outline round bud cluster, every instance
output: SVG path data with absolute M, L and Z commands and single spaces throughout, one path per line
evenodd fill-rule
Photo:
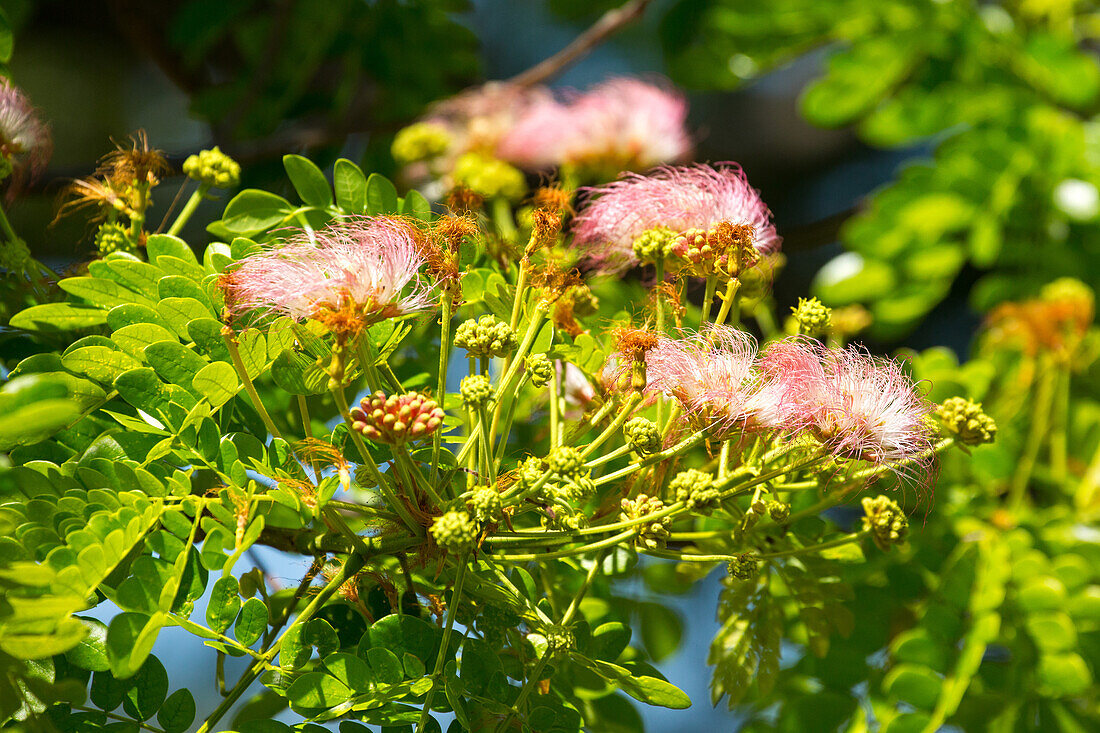
M 719 499 L 719 491 L 714 487 L 711 475 L 705 472 L 694 469 L 688 469 L 676 475 L 670 482 L 670 489 L 673 493 L 677 501 L 682 501 L 689 509 L 703 513 L 708 514 L 717 506 Z
M 126 227 L 116 223 L 103 223 L 97 231 L 94 240 L 96 248 L 101 257 L 116 252 L 132 253 L 136 252 L 136 248 L 129 236 Z
M 740 272 L 731 271 L 731 264 L 735 265 L 732 270 L 744 270 L 755 265 L 760 256 L 752 244 L 752 227 L 739 227 L 723 222 L 712 227 L 708 230 L 690 229 L 677 235 L 670 245 L 670 253 L 681 261 L 680 265 L 692 275 L 705 276 L 723 273 L 739 277 Z M 730 262 L 732 255 L 734 262 Z
M 545 468 L 541 459 L 532 456 L 524 460 L 517 469 L 516 476 L 517 484 L 523 491 L 535 485 L 545 472 Z
M 25 272 L 32 261 L 31 253 L 26 243 L 20 239 L 16 239 L 0 244 L 0 267 L 11 273 Z
M 467 351 L 469 357 L 504 357 L 513 352 L 517 345 L 516 335 L 510 326 L 491 315 L 485 315 L 478 319 L 470 319 L 457 326 L 454 337 L 454 345 Z
M 474 488 L 468 506 L 475 521 L 479 524 L 489 524 L 499 522 L 503 517 L 503 504 L 499 493 L 492 486 L 480 486 Z
M 436 157 L 446 152 L 451 142 L 451 136 L 446 127 L 438 123 L 426 122 L 417 122 L 398 131 L 391 146 L 391 152 L 395 160 L 403 164 L 416 162 Z
M 861 502 L 864 510 L 863 525 L 864 530 L 869 530 L 876 545 L 884 551 L 888 551 L 891 546 L 903 543 L 907 537 L 908 529 L 908 521 L 900 506 L 894 501 L 882 495 L 873 498 L 868 497 L 863 498 Z
M 566 531 L 570 532 L 585 528 L 589 525 L 588 518 L 581 511 L 570 511 L 559 505 L 547 507 L 541 518 L 543 528 L 554 531 Z M 550 492 L 555 493 L 556 488 Z
M 545 354 L 531 354 L 525 358 L 525 367 L 532 385 L 537 388 L 545 387 L 552 379 L 554 371 L 554 365 Z
M 636 525 L 637 536 L 635 540 L 636 544 L 646 549 L 656 549 L 663 546 L 669 535 L 669 527 L 672 521 L 670 517 L 666 516 L 658 520 Z M 627 521 L 635 520 L 660 511 L 664 508 L 664 502 L 657 497 L 651 497 L 645 494 L 640 494 L 633 500 L 623 498 L 621 502 L 620 521 Z
M 798 326 L 798 333 L 818 337 L 826 333 L 831 324 L 831 310 L 815 298 L 799 298 L 797 307 L 792 308 L 793 316 Z
M 753 553 L 747 552 L 735 556 L 727 565 L 728 573 L 734 578 L 741 580 L 751 580 L 757 576 L 758 572 L 758 559 Z
M 380 391 L 361 401 L 360 406 L 351 410 L 352 427 L 372 441 L 394 445 L 427 437 L 443 423 L 444 413 L 436 402 L 417 392 L 411 391 L 401 395 L 387 396 Z
M 993 442 L 998 428 L 993 419 L 984 412 L 980 403 L 961 397 L 953 397 L 946 400 L 936 408 L 936 412 L 950 432 L 956 435 L 959 442 L 965 445 L 974 446 Z
M 189 177 L 214 188 L 229 189 L 239 185 L 241 169 L 239 164 L 216 147 L 201 151 L 188 157 L 183 164 L 183 172 Z
M 567 652 L 574 647 L 576 642 L 574 633 L 569 627 L 562 625 L 550 625 L 544 630 L 544 634 L 547 644 L 547 649 L 550 654 L 555 656 L 563 654 Z
M 444 550 L 457 554 L 461 554 L 473 548 L 476 541 L 477 531 L 476 525 L 467 512 L 453 510 L 436 517 L 430 529 L 431 534 L 437 545 Z
M 627 441 L 633 450 L 641 455 L 648 455 L 658 452 L 662 446 L 662 441 L 659 427 L 651 421 L 642 417 L 635 417 L 626 422 L 623 428 Z
M 784 524 L 789 520 L 791 509 L 790 505 L 776 500 L 769 500 L 766 503 L 768 513 L 772 520 L 778 524 Z
M 460 395 L 467 406 L 474 409 L 482 408 L 492 399 L 493 391 L 489 378 L 483 375 L 471 375 L 462 379 L 460 386 Z
M 584 459 L 578 450 L 569 446 L 559 446 L 552 449 L 547 459 L 549 469 L 563 478 L 569 480 L 575 480 L 586 474 L 584 467 Z
M 562 484 L 554 484 L 549 491 L 558 499 L 570 504 L 582 504 L 596 494 L 597 487 L 590 477 L 585 476 L 574 479 L 567 480 Z
M 632 246 L 635 255 L 641 262 L 653 262 L 666 258 L 670 255 L 673 242 L 677 237 L 674 231 L 666 227 L 657 227 L 644 232 L 635 239 Z
M 511 200 L 517 200 L 523 197 L 526 191 L 526 181 L 522 172 L 503 161 L 475 152 L 469 152 L 459 157 L 455 162 L 452 175 L 455 184 L 466 188 L 488 199 L 502 197 Z

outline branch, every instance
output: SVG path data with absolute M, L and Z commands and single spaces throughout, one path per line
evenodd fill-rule
M 621 6 L 608 11 L 588 29 L 562 50 L 531 68 L 511 78 L 505 83 L 521 87 L 530 87 L 554 77 L 623 27 L 642 16 L 652 0 L 631 0 Z

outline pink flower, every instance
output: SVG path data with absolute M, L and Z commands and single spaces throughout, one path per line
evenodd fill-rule
M 788 422 L 811 431 L 831 453 L 842 458 L 867 460 L 901 475 L 927 474 L 931 458 L 931 433 L 924 420 L 933 407 L 919 392 L 898 362 L 873 356 L 860 348 L 830 349 L 811 339 L 800 337 L 773 343 L 760 359 L 763 370 L 780 384 L 781 399 L 789 415 Z
M 660 392 L 679 400 L 687 418 L 697 425 L 706 425 L 723 437 L 763 430 L 777 430 L 786 427 L 779 387 L 756 367 L 757 346 L 751 335 L 734 327 L 709 325 L 704 331 L 676 340 L 665 338 L 646 354 L 647 391 Z
M 27 172 L 36 176 L 45 166 L 53 149 L 48 127 L 38 118 L 36 111 L 24 93 L 6 79 L 0 79 L 0 156 L 12 166 L 12 175 L 18 180 Z
M 426 309 L 433 304 L 430 290 L 417 274 L 422 261 L 415 244 L 415 229 L 403 220 L 389 217 L 358 217 L 333 223 L 313 235 L 314 243 L 306 233 L 299 233 L 286 243 L 247 258 L 234 270 L 224 276 L 223 283 L 231 312 L 236 316 L 257 309 L 299 320 L 311 318 L 323 321 L 335 331 L 353 331 L 382 320 Z
M 703 165 L 659 168 L 647 175 L 624 174 L 618 181 L 589 190 L 588 203 L 573 221 L 574 244 L 587 251 L 592 260 L 609 269 L 620 270 L 638 263 L 633 251 L 633 242 L 645 232 L 662 226 L 680 234 L 695 229 L 705 231 L 721 223 L 753 227 L 754 246 L 761 255 L 779 251 L 781 241 L 771 220 L 771 213 L 755 189 L 750 186 L 741 168 L 735 163 L 721 163 L 714 167 Z
M 692 143 L 686 129 L 687 104 L 681 94 L 634 78 L 611 78 L 582 94 L 572 94 L 563 99 L 544 98 L 527 108 L 503 138 L 497 151 L 499 157 L 523 168 L 537 170 L 568 164 L 593 172 L 646 169 L 654 165 L 682 160 L 690 154 Z

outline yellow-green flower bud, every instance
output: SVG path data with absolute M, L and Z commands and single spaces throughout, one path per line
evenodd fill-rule
M 486 198 L 500 197 L 515 201 L 522 198 L 527 191 L 526 180 L 522 172 L 503 161 L 475 152 L 462 154 L 455 162 L 452 175 L 455 184 L 463 186 Z
M 654 422 L 642 417 L 635 417 L 625 423 L 623 430 L 627 440 L 633 450 L 641 455 L 649 455 L 659 451 L 662 444 L 660 429 Z
M 21 273 L 26 271 L 32 260 L 31 253 L 26 243 L 21 238 L 0 243 L 0 268 L 6 269 L 10 273 Z
M 517 346 L 517 339 L 514 331 L 508 324 L 489 314 L 477 319 L 470 319 L 457 326 L 454 337 L 454 345 L 467 350 L 469 357 L 504 357 L 513 352 Z
M 831 310 L 815 298 L 799 298 L 797 307 L 792 308 L 793 316 L 798 326 L 798 333 L 815 337 L 819 337 L 827 332 L 831 324 Z
M 483 525 L 497 523 L 503 518 L 503 504 L 499 493 L 491 486 L 478 486 L 473 491 L 468 506 L 476 523 Z
M 239 164 L 215 146 L 211 149 L 201 151 L 188 157 L 183 164 L 183 172 L 189 177 L 213 188 L 227 189 L 239 186 L 241 169 Z
M 447 128 L 442 124 L 430 122 L 417 122 L 398 131 L 391 146 L 391 152 L 394 158 L 398 163 L 407 164 L 436 157 L 446 152 L 451 143 L 451 135 Z
M 447 551 L 457 554 L 461 554 L 473 548 L 476 541 L 477 529 L 475 524 L 466 511 L 449 511 L 435 519 L 430 529 L 431 534 L 438 546 Z
M 546 639 L 548 652 L 553 656 L 558 656 L 566 653 L 575 646 L 575 635 L 569 627 L 562 625 L 551 625 L 546 628 L 544 632 L 544 638 Z
M 567 480 L 576 480 L 587 473 L 584 469 L 584 460 L 575 448 L 568 446 L 558 446 L 552 450 L 547 458 L 547 463 L 550 470 Z
M 465 404 L 470 408 L 477 409 L 486 406 L 493 397 L 493 390 L 489 378 L 483 375 L 471 375 L 462 379 L 460 386 L 460 394 Z
M 734 578 L 741 580 L 751 580 L 756 577 L 758 570 L 758 558 L 752 553 L 747 552 L 737 555 L 728 563 L 727 568 L 730 575 Z
M 635 256 L 642 262 L 647 263 L 654 262 L 660 259 L 664 259 L 670 256 L 672 243 L 676 237 L 676 232 L 666 227 L 657 227 L 644 232 L 635 239 L 632 246 Z
M 876 545 L 884 551 L 889 551 L 890 547 L 904 542 L 908 532 L 908 522 L 904 513 L 896 502 L 882 495 L 873 498 L 869 497 L 863 498 L 861 502 L 864 510 L 863 525 L 864 530 L 869 530 Z
M 656 520 L 640 524 L 635 527 L 637 534 L 634 543 L 645 549 L 657 549 L 663 546 L 670 533 L 671 517 L 667 516 Z M 636 520 L 664 509 L 664 502 L 657 497 L 651 497 L 645 494 L 640 494 L 634 499 L 622 499 L 620 505 L 622 510 L 619 517 L 621 521 L 627 521 Z
M 137 249 L 134 243 L 130 238 L 126 228 L 116 223 L 103 223 L 96 232 L 94 243 L 100 256 L 105 256 L 114 252 L 135 253 Z
M 943 422 L 947 430 L 955 435 L 962 445 L 974 446 L 993 442 L 998 428 L 993 419 L 984 412 L 980 403 L 961 397 L 954 397 L 946 400 L 936 408 L 936 414 Z
M 784 524 L 789 520 L 791 510 L 790 505 L 776 500 L 770 500 L 766 502 L 768 513 L 772 520 L 778 524 Z
M 545 472 L 545 468 L 541 459 L 532 456 L 524 460 L 517 469 L 517 483 L 521 489 L 527 489 L 535 485 Z
M 554 365 L 545 354 L 531 354 L 525 358 L 525 367 L 532 385 L 537 388 L 545 387 L 552 379 L 554 371 Z
M 708 515 L 717 506 L 719 498 L 719 492 L 713 485 L 712 475 L 695 469 L 688 469 L 677 474 L 670 482 L 670 489 L 678 501 L 684 502 L 689 509 Z

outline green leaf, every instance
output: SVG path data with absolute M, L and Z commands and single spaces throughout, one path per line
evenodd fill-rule
M 79 329 L 91 328 L 104 325 L 107 321 L 106 311 L 100 307 L 60 302 L 34 306 L 18 313 L 10 320 L 9 325 L 14 328 L 45 333 L 56 333 Z
M 431 205 L 424 196 L 415 190 L 411 190 L 406 195 L 402 203 L 402 213 L 425 222 L 430 221 L 431 217 Z
M 170 298 L 188 298 L 198 301 L 209 311 L 207 315 L 214 314 L 213 306 L 206 292 L 192 279 L 179 275 L 167 275 L 160 280 L 158 286 L 159 300 Z
M 88 301 L 103 308 L 110 308 L 118 305 L 130 303 L 151 306 L 155 303 L 149 298 L 134 292 L 113 281 L 89 276 L 81 276 L 61 279 L 57 284 L 60 288 L 70 294 Z
M 1093 679 L 1088 666 L 1082 657 L 1075 653 L 1065 653 L 1063 654 L 1047 654 L 1040 657 L 1037 673 L 1041 692 L 1054 697 L 1067 697 L 1081 694 L 1091 686 Z
M 135 675 L 148 656 L 163 624 L 164 615 L 160 613 L 151 615 L 135 612 L 124 612 L 113 618 L 108 627 L 106 642 L 108 660 L 113 674 L 120 679 L 125 679 Z
M 380 174 L 373 173 L 367 178 L 366 189 L 366 196 L 367 214 L 374 215 L 398 213 L 398 196 L 394 184 Z
M 249 598 L 242 606 L 234 627 L 234 633 L 238 642 L 247 647 L 255 643 L 262 635 L 267 628 L 269 621 L 269 614 L 266 604 L 258 598 Z
M 383 684 L 396 684 L 404 680 L 404 672 L 400 661 L 396 655 L 387 648 L 371 647 L 366 652 L 367 659 L 376 679 Z
M 88 634 L 75 646 L 65 653 L 66 659 L 71 663 L 79 668 L 97 672 L 106 671 L 109 667 L 106 648 L 106 638 L 107 626 L 97 619 L 81 617 L 76 617 L 86 627 Z
M 166 330 L 170 328 L 169 323 L 153 309 L 146 306 L 131 304 L 124 304 L 111 309 L 106 316 L 107 325 L 116 332 L 124 327 L 132 324 L 149 323 L 160 326 Z
M 375 648 L 382 648 L 390 650 L 395 654 L 411 653 L 426 663 L 433 663 L 441 640 L 441 633 L 438 628 L 417 617 L 405 614 L 391 614 L 375 622 L 369 629 L 370 647 Z
M 609 622 L 598 627 L 593 631 L 587 654 L 592 658 L 612 662 L 616 661 L 629 644 L 632 634 L 630 627 L 618 622 Z
M 161 300 L 157 305 L 157 311 L 171 328 L 181 337 L 188 337 L 187 327 L 191 321 L 199 319 L 210 319 L 214 313 L 200 301 L 193 298 L 183 297 L 171 297 Z
M 123 701 L 124 710 L 135 719 L 143 721 L 148 720 L 158 711 L 165 700 L 168 688 L 168 677 L 165 669 L 161 662 L 154 656 L 150 655 L 141 666 L 134 678 L 130 687 L 127 691 Z
M 883 680 L 883 687 L 887 694 L 921 709 L 931 711 L 935 706 L 942 688 L 941 678 L 929 668 L 912 664 L 900 664 L 891 669 Z
M 12 56 L 14 44 L 14 35 L 6 13 L 0 8 L 0 63 L 6 64 L 10 62 Z
M 324 207 L 332 204 L 332 193 L 328 183 L 322 171 L 311 161 L 299 155 L 289 154 L 283 156 L 284 167 L 295 189 L 304 203 L 311 206 Z
M 99 382 L 111 384 L 120 373 L 143 366 L 137 359 L 121 351 L 103 346 L 87 346 L 70 351 L 62 357 L 62 363 L 65 368 L 75 373 L 84 375 Z
M 145 348 L 146 359 L 156 372 L 160 376 L 168 382 L 191 390 L 193 379 L 208 363 L 204 358 L 178 341 L 173 340 L 157 342 Z
M 638 607 L 641 625 L 641 634 L 646 650 L 656 663 L 670 656 L 679 648 L 683 634 L 683 626 L 679 615 L 673 610 L 658 603 L 641 603 Z
M 206 620 L 209 627 L 219 633 L 224 633 L 235 620 L 242 604 L 239 595 L 239 585 L 237 579 L 231 575 L 227 575 L 220 578 L 216 581 L 212 589 L 206 612 Z
M 165 234 L 153 234 L 146 239 L 146 251 L 150 262 L 156 262 L 161 256 L 174 257 L 190 265 L 199 266 L 198 261 L 194 253 L 184 240 L 176 236 Z
M 360 168 L 347 159 L 341 158 L 336 161 L 334 168 L 334 186 L 337 205 L 347 213 L 358 214 L 363 213 L 366 207 L 366 178 Z
M 196 715 L 196 704 L 192 694 L 187 688 L 181 688 L 170 694 L 161 706 L 157 716 L 157 720 L 166 733 L 182 733 L 191 727 Z
M 1076 627 L 1068 615 L 1060 612 L 1042 612 L 1029 615 L 1026 620 L 1026 626 L 1028 633 L 1042 653 L 1054 653 L 1071 651 L 1076 648 L 1078 641 Z
M 81 404 L 69 397 L 69 391 L 64 382 L 54 379 L 49 375 L 32 374 L 16 378 L 5 384 L 0 392 L 0 450 L 7 450 L 20 445 L 30 445 L 45 439 L 61 429 L 75 422 L 81 415 Z
M 112 338 L 121 349 L 133 356 L 144 358 L 144 348 L 150 344 L 160 341 L 176 339 L 176 335 L 165 327 L 152 323 L 132 323 L 113 332 Z
M 235 371 L 228 363 L 218 361 L 208 364 L 200 369 L 195 375 L 192 381 L 192 386 L 194 390 L 208 400 L 212 406 L 219 407 L 233 397 L 240 388 L 240 384 Z
M 327 657 L 322 661 L 328 672 L 352 690 L 358 692 L 365 692 L 369 690 L 372 682 L 371 672 L 366 662 L 354 655 L 345 653 L 337 653 Z
M 161 269 L 149 263 L 126 258 L 113 259 L 93 261 L 88 267 L 89 273 L 94 277 L 115 281 L 124 287 L 149 299 L 156 299 L 158 280 L 165 275 Z
M 226 207 L 221 224 L 233 234 L 249 237 L 263 232 L 281 223 L 295 208 L 280 196 L 257 189 L 246 189 L 235 196 Z
M 293 705 L 303 708 L 332 708 L 345 702 L 351 698 L 352 692 L 344 683 L 332 676 L 319 672 L 309 672 L 296 679 L 287 690 L 286 695 Z

